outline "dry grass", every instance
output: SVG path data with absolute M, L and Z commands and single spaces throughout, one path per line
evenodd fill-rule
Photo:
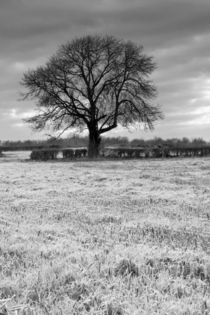
M 33 314 L 74 315 L 78 314 L 119 315 L 160 314 L 189 315 L 210 314 L 210 159 L 157 160 L 84 162 L 23 162 L 1 158 L 0 163 L 0 300 L 15 296 L 14 304 L 22 304 L 30 306 L 34 310 Z

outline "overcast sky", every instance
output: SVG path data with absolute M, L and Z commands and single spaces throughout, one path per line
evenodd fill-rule
M 36 67 L 45 63 L 48 58 L 55 52 L 60 44 L 85 34 L 110 34 L 123 39 L 128 39 L 143 45 L 146 53 L 153 56 L 158 66 L 152 78 L 158 89 L 158 96 L 155 102 L 161 105 L 165 119 L 157 123 L 153 132 L 145 132 L 137 130 L 127 132 L 119 129 L 107 135 L 115 135 L 146 138 L 160 137 L 164 138 L 201 137 L 210 141 L 210 0 L 84 0 L 0 0 L 0 140 L 8 140 L 39 138 L 40 134 L 34 134 L 22 120 L 33 112 L 34 106 L 32 102 L 19 101 L 21 88 L 19 83 L 23 74 L 27 69 Z

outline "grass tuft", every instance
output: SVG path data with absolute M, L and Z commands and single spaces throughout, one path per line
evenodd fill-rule
M 139 274 L 138 266 L 131 261 L 132 260 L 122 259 L 115 268 L 115 275 L 118 276 L 123 276 L 123 277 L 128 275 L 133 276 L 138 276 Z

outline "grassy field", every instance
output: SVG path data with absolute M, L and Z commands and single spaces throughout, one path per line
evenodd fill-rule
M 28 304 L 39 314 L 53 314 L 74 315 L 78 314 L 123 315 L 184 314 L 188 315 L 210 314 L 210 159 L 188 159 L 85 162 L 24 162 L 0 158 L 0 300 L 15 295 L 14 302 Z

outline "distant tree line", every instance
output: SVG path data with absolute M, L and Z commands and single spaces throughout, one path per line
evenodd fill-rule
M 130 141 L 130 145 L 133 146 L 162 146 L 177 147 L 181 147 L 185 148 L 190 147 L 199 147 L 206 146 L 210 145 L 210 142 L 207 142 L 201 138 L 195 138 L 191 140 L 185 137 L 181 138 L 183 139 L 173 138 L 164 140 L 164 139 L 157 137 L 154 138 L 149 140 L 138 139 L 134 139 Z
M 130 140 L 126 137 L 103 137 L 101 143 L 102 147 L 114 146 L 135 147 L 165 146 L 172 147 L 180 147 L 184 148 L 191 147 L 199 147 L 206 146 L 210 145 L 210 142 L 207 142 L 201 138 L 196 138 L 191 140 L 185 137 L 181 139 L 175 138 L 165 140 L 161 138 L 157 137 L 149 140 L 140 139 L 136 139 Z M 0 150 L 1 152 L 1 147 L 8 148 L 12 150 L 31 150 L 32 147 L 43 148 L 51 148 L 80 147 L 88 147 L 88 143 L 89 139 L 88 137 L 83 137 L 75 135 L 67 138 L 52 138 L 45 140 L 37 140 L 15 141 L 0 141 Z

